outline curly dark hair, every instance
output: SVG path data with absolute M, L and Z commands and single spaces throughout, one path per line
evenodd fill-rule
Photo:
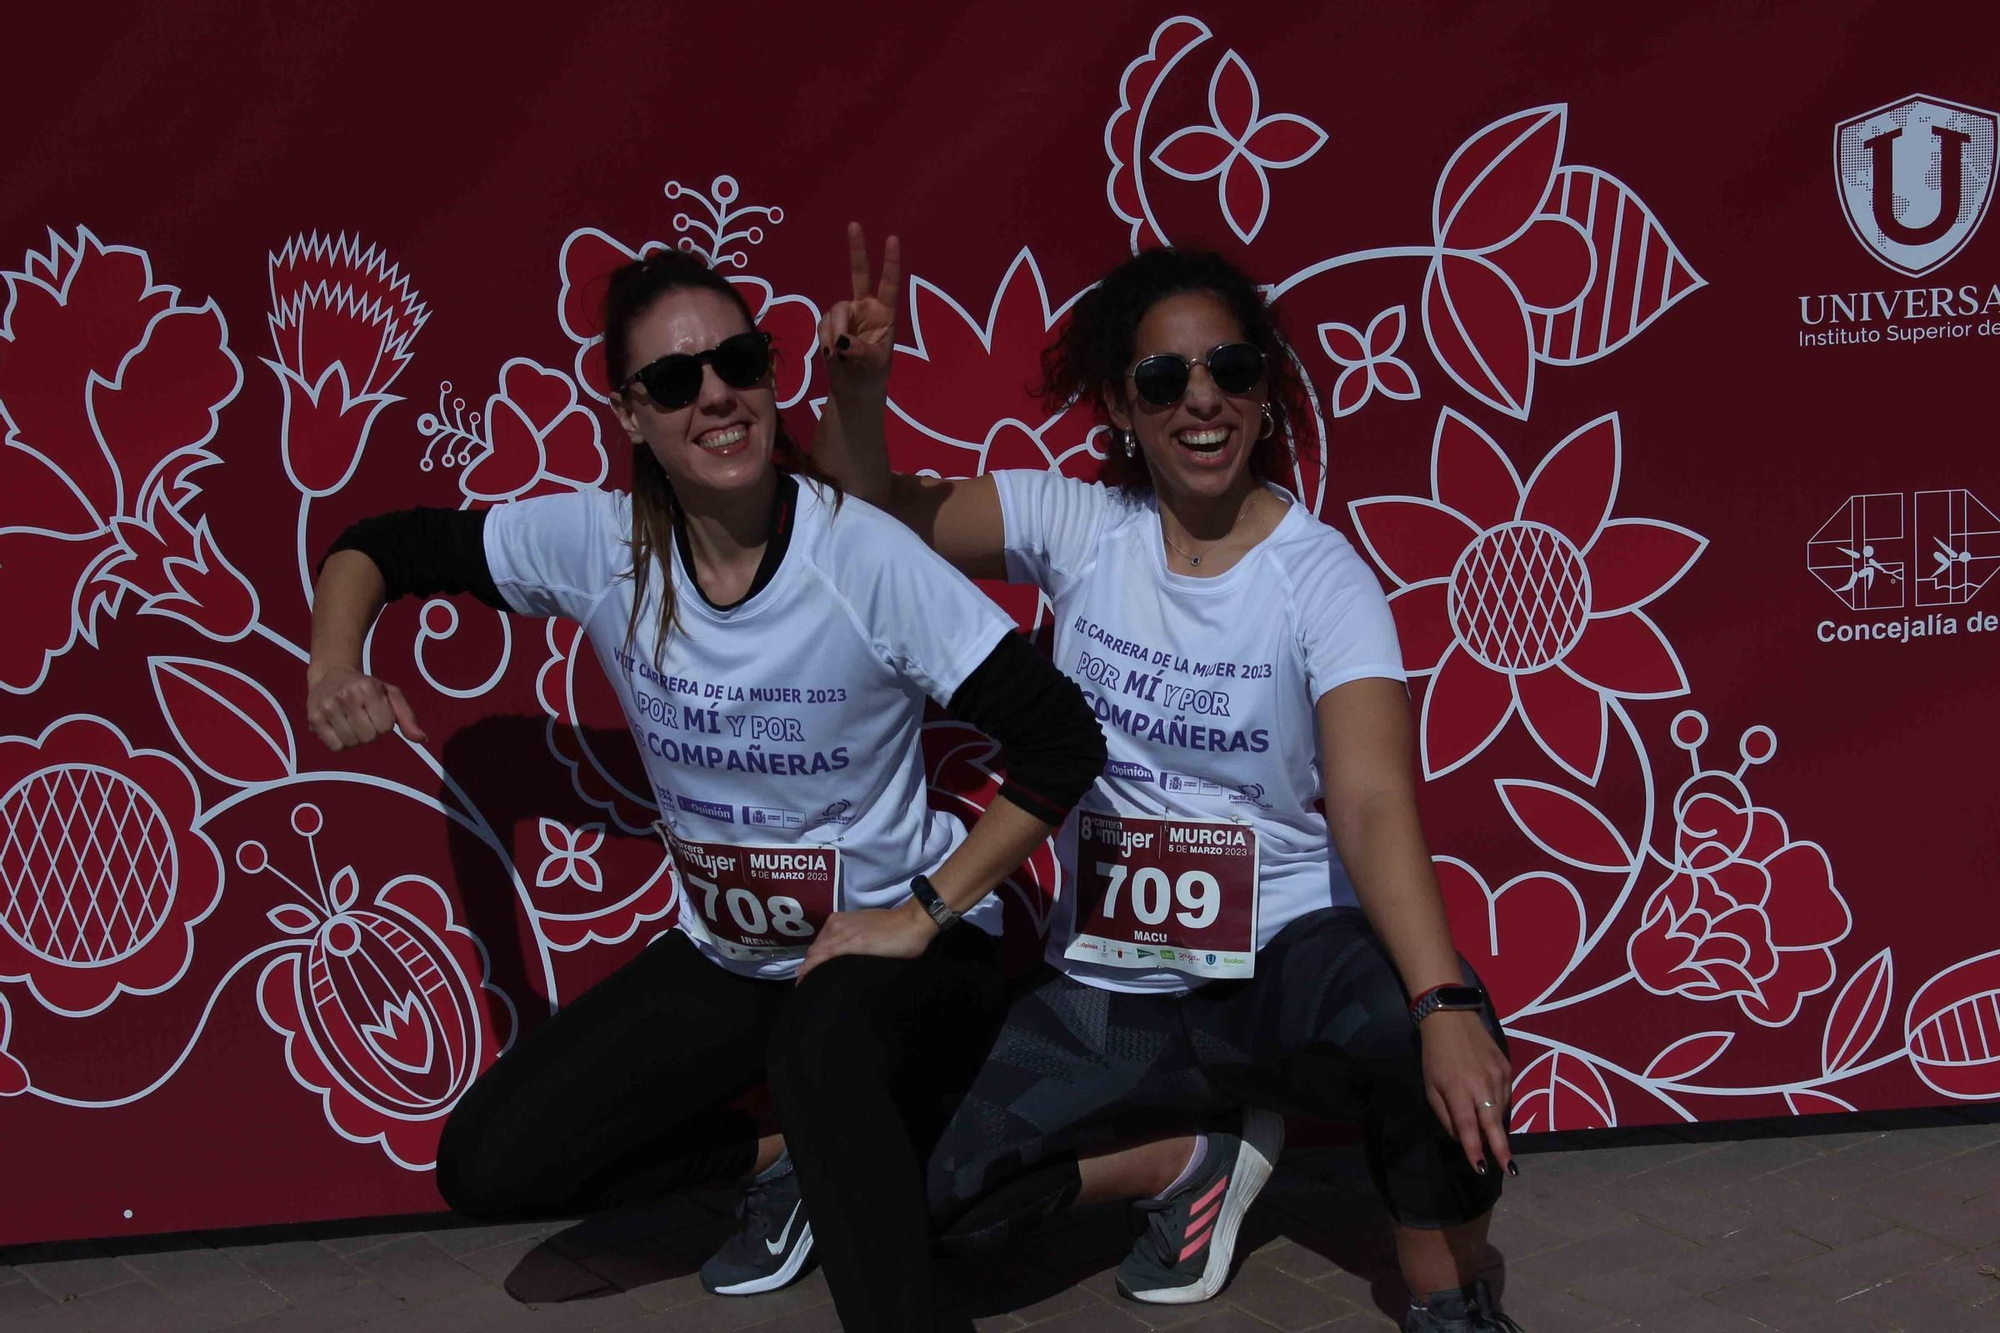
M 1052 343 L 1042 351 L 1040 395 L 1051 408 L 1061 409 L 1081 397 L 1089 399 L 1102 426 L 1113 427 L 1104 399 L 1129 402 L 1127 374 L 1132 364 L 1137 327 L 1155 304 L 1171 295 L 1203 291 L 1219 300 L 1243 328 L 1245 339 L 1264 352 L 1273 431 L 1252 448 L 1248 466 L 1255 476 L 1290 487 L 1293 458 L 1292 422 L 1302 418 L 1297 380 L 1288 345 L 1258 286 L 1223 256 L 1207 250 L 1162 248 L 1147 250 L 1118 265 L 1074 304 Z M 1129 459 L 1121 448 L 1111 447 L 1100 475 L 1105 483 L 1131 490 L 1149 490 L 1153 482 L 1142 451 Z

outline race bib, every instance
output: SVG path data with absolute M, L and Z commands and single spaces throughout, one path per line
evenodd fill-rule
M 1151 970 L 1165 968 L 1207 978 L 1247 978 L 1255 974 L 1258 851 L 1255 830 L 1242 823 L 1113 815 L 1087 812 L 1078 813 L 1076 915 L 1065 958 L 1112 966 Z
M 688 898 L 687 925 L 728 957 L 741 960 L 763 960 L 803 954 L 836 906 L 840 856 L 836 847 L 812 845 L 746 845 L 690 841 L 660 827 Z

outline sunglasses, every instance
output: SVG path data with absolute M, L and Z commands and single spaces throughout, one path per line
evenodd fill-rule
M 650 400 L 660 409 L 673 410 L 689 406 L 701 393 L 704 365 L 712 365 L 721 381 L 735 389 L 748 389 L 760 383 L 769 372 L 771 364 L 770 335 L 756 330 L 728 337 L 711 349 L 695 354 L 674 353 L 652 361 L 626 378 L 619 386 L 621 393 L 636 383 L 642 386 Z
M 1187 391 L 1193 365 L 1204 365 L 1219 389 L 1230 394 L 1248 393 L 1265 375 L 1265 358 L 1260 349 L 1250 343 L 1229 343 L 1212 348 L 1205 357 L 1192 361 L 1177 354 L 1163 353 L 1148 356 L 1140 360 L 1129 374 L 1140 397 L 1156 407 L 1167 407 L 1177 402 Z

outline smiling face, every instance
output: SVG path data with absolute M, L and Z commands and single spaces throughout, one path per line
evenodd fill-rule
M 1138 394 L 1128 372 L 1120 393 L 1107 396 L 1107 408 L 1115 426 L 1133 436 L 1144 455 L 1155 489 L 1165 498 L 1214 499 L 1228 495 L 1245 485 L 1250 455 L 1265 424 L 1263 410 L 1269 388 L 1262 378 L 1239 395 L 1223 391 L 1203 365 L 1193 365 L 1185 393 L 1175 403 L 1157 407 Z M 1194 291 L 1171 294 L 1152 305 L 1137 326 L 1128 371 L 1145 357 L 1166 352 L 1196 361 L 1218 346 L 1247 341 L 1244 329 L 1222 301 L 1208 292 Z
M 713 365 L 703 365 L 701 389 L 692 404 L 663 410 L 636 383 L 613 396 L 613 409 L 629 438 L 648 447 L 683 500 L 698 492 L 731 492 L 757 485 L 771 466 L 778 417 L 770 375 L 749 388 L 737 389 L 723 381 Z M 742 310 L 722 294 L 696 287 L 669 291 L 629 323 L 627 374 L 665 355 L 702 353 L 751 328 Z

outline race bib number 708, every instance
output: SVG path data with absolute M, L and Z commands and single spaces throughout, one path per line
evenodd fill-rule
M 689 924 L 727 957 L 749 960 L 802 955 L 835 908 L 839 875 L 839 849 L 814 845 L 745 845 L 689 841 L 662 827 L 691 909 Z

